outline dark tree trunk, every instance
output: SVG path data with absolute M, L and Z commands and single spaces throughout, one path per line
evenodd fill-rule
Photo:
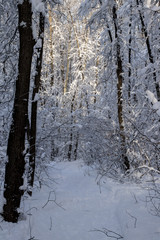
M 36 140 L 37 120 L 37 99 L 35 99 L 36 95 L 39 91 L 41 75 L 42 63 L 43 50 L 44 36 L 44 22 L 45 18 L 42 13 L 40 13 L 39 30 L 39 35 L 40 47 L 38 44 L 36 51 L 37 56 L 36 65 L 36 74 L 34 80 L 34 84 L 32 96 L 31 114 L 31 118 L 30 137 L 30 146 L 29 151 L 30 155 L 29 160 L 29 178 L 28 182 L 30 189 L 28 193 L 31 195 L 32 195 L 32 189 L 34 181 L 35 168 L 36 148 Z
M 131 58 L 132 52 L 131 48 L 132 42 L 132 5 L 130 5 L 130 14 L 129 29 L 129 44 L 128 59 L 129 66 L 128 73 L 128 102 L 130 105 L 131 97 Z
M 53 50 L 53 33 L 52 18 L 53 18 L 52 14 L 52 10 L 50 4 L 49 6 L 49 20 L 50 36 L 50 58 L 51 58 L 50 62 L 51 60 L 50 65 L 50 70 L 51 78 L 50 83 L 52 87 L 54 84 L 54 60 L 53 53 L 54 55 Z
M 24 0 L 23 3 L 18 5 L 19 21 L 20 50 L 19 51 L 19 69 L 18 77 L 16 83 L 16 88 L 14 104 L 13 111 L 13 118 L 9 135 L 7 153 L 8 157 L 8 161 L 6 165 L 5 175 L 4 192 L 4 198 L 7 200 L 3 208 L 3 214 L 4 220 L 11 222 L 17 222 L 19 215 L 17 209 L 19 208 L 21 199 L 23 192 L 20 188 L 23 184 L 23 177 L 25 165 L 24 153 L 25 147 L 25 129 L 27 124 L 28 114 L 28 101 L 30 81 L 31 64 L 32 60 L 33 48 L 34 43 L 32 33 L 32 15 L 31 4 L 29 0 Z
M 115 4 L 113 7 L 113 19 L 115 30 L 116 48 L 117 69 L 118 70 L 116 70 L 118 82 L 117 83 L 117 95 L 118 103 L 117 101 L 118 109 L 118 118 L 120 134 L 121 148 L 121 157 L 123 166 L 125 170 L 131 169 L 130 168 L 130 164 L 127 156 L 126 141 L 124 130 L 123 110 L 123 96 L 122 92 L 123 78 L 123 70 L 121 54 L 120 47 L 120 40 L 119 35 L 120 31 L 119 27 L 117 23 L 117 12 Z
M 137 0 L 137 6 L 139 10 L 138 10 L 141 23 L 142 27 L 142 33 L 143 33 L 145 37 L 146 45 L 148 53 L 150 63 L 153 64 L 154 64 L 154 59 L 151 47 L 149 36 L 144 20 L 144 15 L 139 8 L 140 5 L 140 3 L 143 8 L 143 2 L 141 0 Z M 160 100 L 160 88 L 159 84 L 157 80 L 156 71 L 156 70 L 153 66 L 153 78 L 155 86 L 157 96 L 158 100 L 159 102 Z
M 76 90 L 75 92 L 72 99 L 71 106 L 71 124 L 70 137 L 70 141 L 68 149 L 68 161 L 71 161 L 73 158 L 73 160 L 77 160 L 78 148 L 79 135 L 78 132 L 76 132 L 75 126 L 73 126 L 75 122 L 73 114 L 75 101 L 76 95 Z
M 72 126 L 74 121 L 73 117 L 72 113 L 73 115 L 74 108 L 74 104 L 76 92 L 75 92 L 72 99 L 71 106 L 71 128 L 70 137 L 70 141 L 68 151 L 68 161 L 71 161 L 72 154 L 73 142 L 73 127 Z
M 77 131 L 76 136 L 75 143 L 74 156 L 74 160 L 76 161 L 77 160 L 78 150 L 79 138 L 79 134 Z

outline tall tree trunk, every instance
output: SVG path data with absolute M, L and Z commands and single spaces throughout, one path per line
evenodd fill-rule
M 67 66 L 65 80 L 64 85 L 64 89 L 63 93 L 65 94 L 67 92 L 68 84 L 69 77 L 70 63 L 70 57 L 71 43 L 71 28 L 70 26 L 69 33 L 68 45 L 67 52 Z
M 13 118 L 9 135 L 7 153 L 8 157 L 8 161 L 6 165 L 5 175 L 4 192 L 4 197 L 6 201 L 3 208 L 3 214 L 4 220 L 11 222 L 17 222 L 19 214 L 17 209 L 18 209 L 20 205 L 21 197 L 23 194 L 23 190 L 19 188 L 23 185 L 23 177 L 25 165 L 25 152 L 24 154 L 25 146 L 25 129 L 27 124 L 28 114 L 28 103 L 30 80 L 31 65 L 32 59 L 34 42 L 32 32 L 32 13 L 31 4 L 29 0 L 25 0 L 20 4 L 18 5 L 19 23 L 19 29 L 20 45 L 19 56 L 18 77 L 16 83 L 16 88 L 14 104 L 13 111 Z
M 68 159 L 70 162 L 72 158 L 72 154 L 73 142 L 73 127 L 72 126 L 74 122 L 73 112 L 74 110 L 74 103 L 76 95 L 76 92 L 75 92 L 72 98 L 71 105 L 71 124 L 70 137 L 69 142 L 68 155 Z
M 76 160 L 77 158 L 78 144 L 79 140 L 79 136 L 78 132 L 75 132 L 75 126 L 72 126 L 70 131 L 70 141 L 68 151 L 68 160 L 71 161 L 72 159 Z M 80 63 L 79 70 L 81 73 L 82 82 L 84 79 L 84 71 L 85 65 L 84 67 L 82 61 L 81 57 L 80 46 L 77 31 L 77 29 L 74 22 L 72 14 L 69 8 L 68 10 L 72 24 L 73 29 L 75 37 L 76 42 L 77 44 L 78 56 L 78 60 Z M 73 125 L 75 122 L 74 117 L 72 116 L 74 109 L 75 102 L 76 96 L 77 91 L 75 89 L 75 92 L 72 98 L 71 105 L 71 125 Z M 69 39 L 70 41 L 71 36 L 71 32 L 69 33 L 70 34 Z M 71 28 L 70 30 L 71 31 Z
M 152 51 L 151 46 L 149 35 L 144 21 L 144 15 L 139 8 L 141 3 L 142 8 L 143 6 L 143 2 L 141 0 L 137 0 L 137 5 L 140 19 L 142 27 L 142 33 L 144 34 L 147 48 L 149 59 L 150 63 L 153 64 L 154 64 L 154 59 Z M 158 101 L 160 101 L 160 88 L 159 84 L 157 80 L 156 71 L 155 67 L 153 65 L 153 78 L 155 86 L 157 97 Z
M 131 48 L 132 42 L 132 3 L 130 6 L 130 14 L 129 29 L 129 43 L 128 58 L 129 67 L 128 72 L 128 102 L 130 105 L 131 97 L 131 58 L 132 52 Z
M 50 68 L 51 72 L 51 86 L 53 86 L 54 82 L 54 65 L 53 60 L 54 62 L 53 53 L 53 33 L 52 18 L 52 10 L 50 4 L 49 6 L 49 20 L 50 36 L 50 66 L 51 70 Z
M 41 72 L 42 66 L 43 47 L 44 39 L 44 22 L 45 18 L 42 13 L 40 13 L 39 30 L 39 36 L 37 50 L 36 48 L 37 53 L 36 70 L 36 74 L 34 80 L 34 86 L 32 96 L 31 114 L 31 118 L 30 137 L 30 146 L 29 151 L 30 155 L 29 160 L 29 181 L 28 181 L 30 189 L 28 193 L 31 195 L 32 195 L 32 189 L 34 181 L 35 168 L 36 148 L 36 140 L 37 120 L 37 106 L 38 100 L 37 102 L 36 94 L 38 94 L 40 85 Z
M 118 70 L 116 70 L 118 82 L 117 83 L 117 95 L 118 103 L 117 101 L 118 109 L 118 118 L 120 134 L 121 148 L 121 157 L 123 166 L 125 170 L 128 170 L 130 168 L 130 164 L 127 156 L 126 141 L 124 130 L 123 110 L 123 93 L 122 95 L 123 88 L 122 90 L 123 84 L 123 70 L 121 54 L 120 47 L 120 41 L 119 34 L 120 30 L 118 25 L 117 22 L 117 12 L 115 4 L 113 7 L 113 19 L 115 30 L 116 48 L 117 69 Z

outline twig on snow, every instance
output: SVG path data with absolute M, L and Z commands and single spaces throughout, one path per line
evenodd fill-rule
M 45 208 L 49 202 L 54 202 L 56 205 L 64 210 L 67 210 L 61 206 L 61 204 L 56 202 L 56 196 L 55 191 L 50 191 L 49 194 L 47 202 L 44 204 L 45 205 L 41 207 L 44 208 Z M 54 194 L 54 199 L 50 199 L 52 194 L 53 192 Z
M 39 240 L 34 237 L 34 235 L 32 238 L 32 231 L 30 219 L 31 214 L 29 217 L 29 226 L 30 238 L 27 240 Z
M 52 228 L 52 218 L 50 216 L 50 227 L 49 229 L 51 232 Z
M 117 239 L 115 240 L 124 239 L 122 238 L 124 237 L 119 234 L 113 231 L 106 228 L 101 229 L 103 230 L 97 229 L 92 230 L 90 231 L 95 231 L 99 232 L 104 233 L 107 237 Z
M 127 211 L 126 211 L 129 216 L 134 219 L 134 228 L 136 228 L 137 220 L 137 218 L 132 215 Z

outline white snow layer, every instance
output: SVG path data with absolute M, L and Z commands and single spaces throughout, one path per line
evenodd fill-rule
M 44 2 L 41 0 L 30 0 L 32 4 L 32 8 L 34 12 L 35 9 L 35 11 L 45 13 L 45 9 Z
M 7 240 L 27 240 L 31 239 L 44 240 L 102 240 L 113 239 L 136 240 L 160 240 L 160 229 L 159 218 L 150 214 L 144 201 L 146 192 L 137 186 L 132 184 L 120 184 L 108 179 L 103 180 L 101 187 L 96 183 L 96 173 L 87 167 L 83 166 L 81 162 L 78 161 L 74 162 L 64 162 L 51 164 L 49 167 L 49 175 L 54 178 L 57 184 L 54 183 L 47 178 L 43 178 L 43 182 L 42 186 L 39 190 L 35 188 L 32 198 L 23 199 L 21 206 L 21 211 L 25 214 L 25 218 L 20 220 L 18 224 L 14 224 L 5 222 L 0 219 L 0 239 Z M 108 229 L 108 237 L 102 232 Z
M 148 90 L 147 89 L 146 93 L 148 97 L 148 98 L 153 105 L 153 109 L 156 110 L 158 111 L 156 111 L 159 116 L 160 116 L 160 103 L 156 98 L 153 93 Z

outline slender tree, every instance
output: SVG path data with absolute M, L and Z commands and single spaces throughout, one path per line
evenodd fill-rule
M 36 63 L 36 74 L 34 78 L 34 84 L 32 96 L 31 113 L 31 118 L 30 137 L 30 144 L 29 151 L 30 155 L 29 160 L 29 187 L 33 188 L 34 178 L 35 168 L 36 148 L 36 139 L 37 119 L 37 107 L 38 101 L 37 97 L 39 90 L 41 82 L 41 78 L 42 60 L 43 53 L 44 33 L 44 24 L 45 18 L 42 12 L 40 12 L 39 27 L 39 37 L 37 42 L 36 51 L 37 56 Z M 30 188 L 29 193 L 31 195 L 32 195 L 32 191 Z
M 118 80 L 117 85 L 117 95 L 118 103 L 117 101 L 118 111 L 118 118 L 120 133 L 121 154 L 122 163 L 125 169 L 127 170 L 130 168 L 130 164 L 127 156 L 126 141 L 126 139 L 124 129 L 123 109 L 123 70 L 123 66 L 121 54 L 121 50 L 120 39 L 119 35 L 121 31 L 117 21 L 117 13 L 116 4 L 114 4 L 113 7 L 113 19 L 115 30 L 116 48 L 117 69 L 116 70 Z
M 132 2 L 130 5 L 130 11 L 129 26 L 129 39 L 128 43 L 129 47 L 128 52 L 128 61 L 129 65 L 128 72 L 128 101 L 130 105 L 131 97 L 131 74 L 132 76 L 131 67 L 132 51 L 131 47 L 132 45 Z
M 53 61 L 54 63 L 53 50 L 53 43 L 54 45 L 53 40 L 53 28 L 52 17 L 53 19 L 52 14 L 52 10 L 50 5 L 48 6 L 49 10 L 49 29 L 50 29 L 49 33 L 50 37 L 50 66 L 51 70 L 50 68 L 51 72 L 51 86 L 53 86 L 54 82 L 54 65 Z
M 150 63 L 153 64 L 153 78 L 155 87 L 158 100 L 160 101 L 160 87 L 158 81 L 157 82 L 156 70 L 154 66 L 154 62 L 155 63 L 152 49 L 149 33 L 148 34 L 147 28 L 145 24 L 144 15 L 141 9 L 140 10 L 140 6 L 143 7 L 143 3 L 142 0 L 136 0 L 137 5 L 139 14 L 139 16 L 142 28 L 142 33 L 144 34 L 147 50 Z

